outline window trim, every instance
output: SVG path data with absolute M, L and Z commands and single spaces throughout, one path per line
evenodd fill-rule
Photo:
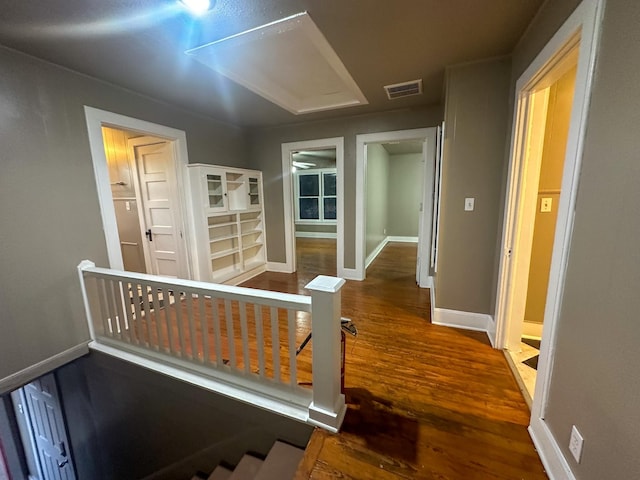
M 337 188 L 336 195 L 324 195 L 324 174 L 328 173 L 336 175 L 337 180 L 337 168 L 321 168 L 317 169 L 311 169 L 294 172 L 294 199 L 295 221 L 296 225 L 337 225 L 337 218 L 329 220 L 324 219 L 324 198 L 335 198 L 337 203 Z M 300 194 L 299 177 L 305 175 L 313 175 L 318 176 L 319 182 L 319 196 L 301 197 L 304 198 L 318 198 L 318 204 L 319 219 L 301 219 L 299 206 Z M 336 217 L 338 212 L 336 208 Z

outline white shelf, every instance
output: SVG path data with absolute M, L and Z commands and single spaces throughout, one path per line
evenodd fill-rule
M 238 235 L 236 234 L 229 234 L 231 235 L 222 236 L 218 237 L 210 238 L 209 242 L 212 243 L 214 243 L 237 238 Z
M 210 255 L 210 259 L 212 260 L 221 258 L 235 254 L 239 253 L 239 248 L 233 248 L 235 249 L 230 249 L 223 251 L 214 253 Z
M 209 230 L 210 229 L 224 227 L 233 226 L 237 224 L 237 220 L 223 223 L 211 224 L 208 225 Z
M 198 280 L 233 283 L 234 279 L 247 278 L 262 271 L 266 265 L 266 250 L 264 232 L 263 188 L 261 172 L 237 168 L 203 164 L 190 164 L 189 168 L 194 225 L 194 236 L 197 246 L 194 256 L 194 270 Z
M 259 247 L 263 246 L 263 242 L 259 241 L 261 242 L 254 242 L 250 244 L 246 245 L 243 245 L 242 249 L 243 251 L 248 250 L 255 247 Z

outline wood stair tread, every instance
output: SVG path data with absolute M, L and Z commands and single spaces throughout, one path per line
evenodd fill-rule
M 262 460 L 249 454 L 245 454 L 241 459 L 229 478 L 229 480 L 253 480 L 263 464 Z
M 288 480 L 293 479 L 299 464 L 304 454 L 303 450 L 280 441 L 276 441 L 270 450 L 260 469 L 253 480 Z

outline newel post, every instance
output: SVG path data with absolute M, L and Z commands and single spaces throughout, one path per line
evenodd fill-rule
M 340 429 L 346 410 L 345 398 L 341 391 L 341 295 L 340 290 L 345 283 L 345 279 L 327 276 L 318 276 L 305 287 L 311 291 L 312 303 L 312 330 L 313 338 L 312 361 L 313 387 L 313 400 L 309 410 L 309 422 L 335 432 Z
M 91 305 L 89 299 L 89 295 L 87 291 L 87 287 L 86 282 L 84 276 L 84 272 L 86 269 L 95 268 L 95 263 L 88 260 L 84 260 L 77 266 L 78 271 L 82 296 L 86 314 L 89 331 L 91 339 L 95 341 L 96 337 L 95 338 L 94 324 L 93 320 L 92 315 Z

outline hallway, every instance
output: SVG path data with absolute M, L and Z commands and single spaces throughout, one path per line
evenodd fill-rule
M 358 328 L 358 337 L 347 336 L 345 388 L 348 410 L 341 432 L 335 435 L 319 430 L 314 432 L 296 478 L 397 479 L 547 479 L 527 431 L 529 412 L 501 351 L 492 349 L 484 333 L 453 329 L 430 324 L 429 291 L 415 286 L 416 244 L 390 243 L 368 269 L 366 281 L 348 281 L 342 291 L 342 315 L 352 320 Z M 328 274 L 322 268 L 323 256 L 317 256 L 318 262 L 298 244 L 298 251 L 306 260 L 298 264 L 299 270 L 296 274 L 264 273 L 242 285 L 293 293 L 305 293 L 303 286 L 318 274 Z

